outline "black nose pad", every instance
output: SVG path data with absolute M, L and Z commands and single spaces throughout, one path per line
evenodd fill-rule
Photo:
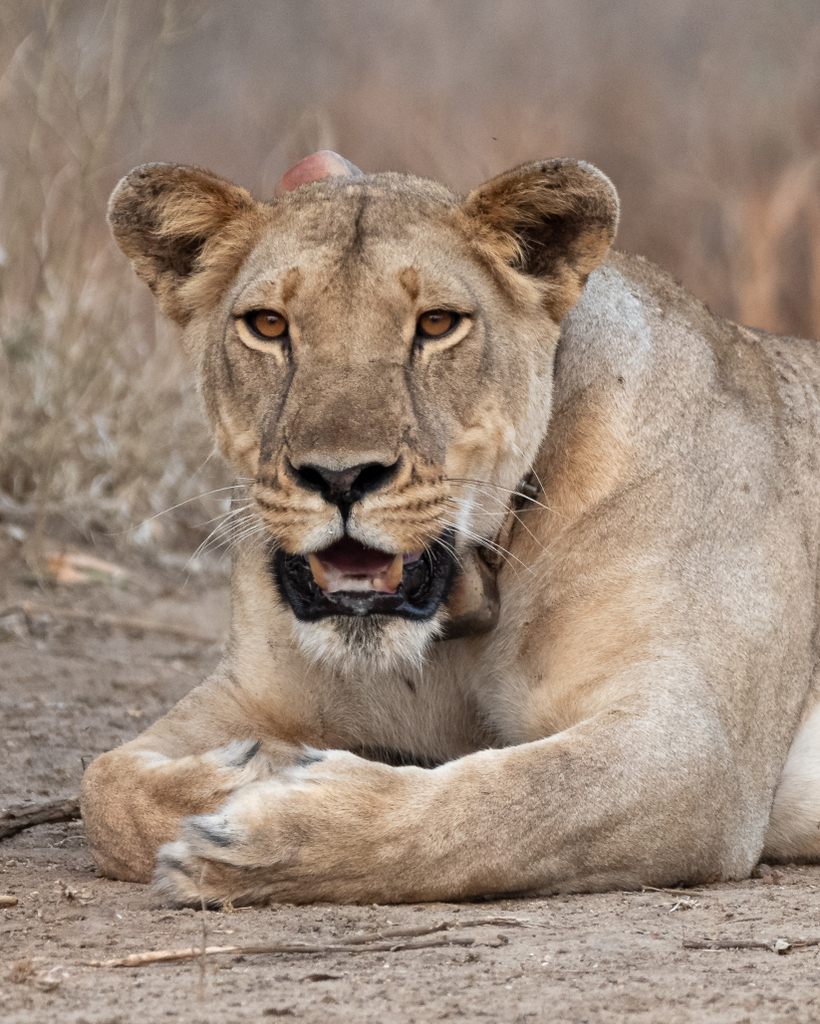
M 327 502 L 337 505 L 344 510 L 370 493 L 384 486 L 395 475 L 399 462 L 389 465 L 374 462 L 355 466 L 342 470 L 335 470 L 314 464 L 307 464 L 297 467 L 289 463 L 293 475 L 302 486 L 311 491 L 318 491 Z

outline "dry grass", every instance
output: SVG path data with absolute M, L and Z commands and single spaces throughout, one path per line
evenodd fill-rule
M 10 145 L 4 148 L 0 237 L 6 253 L 0 314 L 0 492 L 7 512 L 29 517 L 42 532 L 55 514 L 68 517 L 81 532 L 120 532 L 223 482 L 224 471 L 210 455 L 195 395 L 170 328 L 156 318 L 152 300 L 136 280 L 109 237 L 104 218 L 106 200 L 124 144 L 122 126 L 135 112 L 148 124 L 155 108 L 155 77 L 165 40 L 161 29 L 135 45 L 126 0 L 97 7 L 98 19 L 80 20 L 79 6 L 51 0 L 37 26 L 38 5 L 5 14 L 4 39 L 16 28 L 19 43 L 7 57 L 0 130 Z M 211 517 L 223 502 L 205 498 L 122 536 L 175 540 Z
M 290 163 L 321 145 L 337 148 L 366 169 L 397 168 L 442 178 L 464 189 L 525 158 L 572 154 L 597 162 L 616 181 L 623 198 L 621 246 L 657 259 L 722 314 L 786 333 L 820 335 L 820 19 L 815 0 L 627 0 L 617 5 L 591 0 L 411 0 L 403 5 L 364 0 L 241 0 L 228 6 L 212 0 L 19 0 L 0 7 L 0 514 L 29 517 L 45 532 L 57 511 L 84 532 L 123 530 L 225 481 L 224 470 L 213 458 L 182 357 L 167 326 L 156 319 L 151 301 L 110 242 L 103 220 L 107 196 L 120 174 L 147 158 L 199 163 L 240 180 L 264 198 Z M 193 501 L 127 536 L 190 545 L 222 506 L 218 495 Z

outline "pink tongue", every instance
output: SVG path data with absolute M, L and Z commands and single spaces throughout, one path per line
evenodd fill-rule
M 327 150 L 322 150 L 304 158 L 286 172 L 280 180 L 275 190 L 277 195 L 293 190 L 305 184 L 333 176 L 362 177 L 364 172 L 335 152 Z
M 332 567 L 347 576 L 373 577 L 385 573 L 389 568 L 395 556 L 383 551 L 368 548 L 352 538 L 346 537 L 316 554 L 321 562 Z

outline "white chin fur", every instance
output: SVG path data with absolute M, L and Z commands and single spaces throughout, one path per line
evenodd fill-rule
M 302 651 L 311 661 L 343 673 L 390 671 L 405 667 L 419 669 L 429 646 L 443 630 L 438 616 L 423 622 L 385 616 L 376 616 L 359 618 L 339 616 L 314 622 L 303 622 L 294 618 L 291 629 L 292 635 Z

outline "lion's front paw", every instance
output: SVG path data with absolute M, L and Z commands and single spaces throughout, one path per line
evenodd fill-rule
M 402 794 L 410 774 L 422 769 L 397 769 L 363 760 L 348 752 L 303 750 L 300 764 L 281 771 L 274 777 L 239 787 L 217 812 L 183 819 L 177 841 L 160 848 L 154 880 L 159 894 L 180 905 L 218 905 L 227 901 L 239 905 L 270 900 L 300 902 L 328 897 L 358 899 L 364 865 L 383 836 L 380 817 L 394 807 L 400 814 Z
M 158 894 L 175 905 L 184 906 L 199 906 L 205 897 L 201 893 L 203 882 L 203 864 L 199 863 L 186 842 L 178 841 L 163 845 L 157 853 L 157 864 L 154 874 L 154 886 Z M 211 901 L 205 900 L 206 905 L 212 905 Z
M 204 838 L 192 844 L 184 840 L 166 844 L 159 850 L 153 884 L 159 895 L 179 906 L 206 907 L 220 907 L 229 901 L 239 905 L 262 902 L 265 892 L 257 892 L 253 882 L 254 869 L 239 866 L 209 857 L 209 842 Z
M 223 802 L 232 793 L 248 785 L 278 777 L 288 769 L 298 769 L 322 756 L 320 751 L 281 742 L 265 743 L 249 739 L 232 741 L 223 747 L 211 750 L 197 758 L 191 759 L 191 768 L 195 770 L 197 763 L 211 770 L 202 777 L 202 783 L 210 784 L 215 796 L 222 795 Z M 184 772 L 186 765 L 184 761 L 179 763 Z
M 271 834 L 270 827 L 264 828 L 256 804 L 264 800 L 269 819 L 272 808 L 286 800 L 288 786 L 274 779 L 242 787 L 217 813 L 189 817 L 181 823 L 179 840 L 160 847 L 154 881 L 158 893 L 176 904 L 194 906 L 217 906 L 229 901 L 239 905 L 260 902 L 270 895 L 271 887 L 289 858 L 283 843 Z
M 223 747 L 212 750 L 202 756 L 203 760 L 222 770 L 226 778 L 231 780 L 231 788 L 272 777 L 275 773 L 278 767 L 270 757 L 261 751 L 261 742 L 248 739 L 240 741 L 235 740 Z

